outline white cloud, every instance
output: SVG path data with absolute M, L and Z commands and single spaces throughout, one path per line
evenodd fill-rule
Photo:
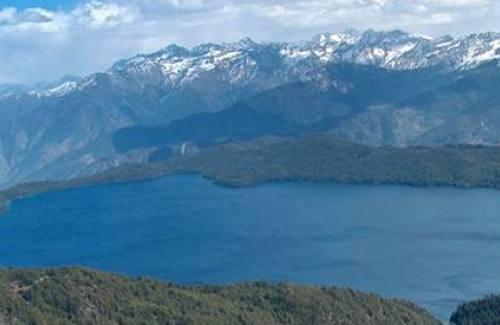
M 495 0 L 83 0 L 77 7 L 69 10 L 47 10 L 39 7 L 22 10 L 14 8 L 0 8 L 0 82 L 15 81 L 25 82 L 56 78 L 66 73 L 83 74 L 104 69 L 116 60 L 136 53 L 156 50 L 172 42 L 190 46 L 202 42 L 232 41 L 247 36 L 266 41 L 275 40 L 293 40 L 309 38 L 314 34 L 325 31 L 337 31 L 352 27 L 359 28 L 392 29 L 397 28 L 425 34 L 457 34 L 496 29 L 500 18 L 500 3 Z
M 30 8 L 19 12 L 16 8 L 11 7 L 7 7 L 0 10 L 0 26 L 6 26 L 19 25 L 29 23 L 41 24 L 53 21 L 54 12 L 49 11 L 42 8 Z
M 101 1 L 94 0 L 81 5 L 71 12 L 71 15 L 77 23 L 82 24 L 93 29 L 103 27 L 112 27 L 127 23 L 131 23 L 140 19 L 141 15 L 140 10 L 134 6 L 121 6 L 115 3 L 104 3 Z
M 0 11 L 0 25 L 13 24 L 11 23 L 15 22 L 15 18 L 17 13 L 17 11 L 15 8 L 11 7 L 8 7 L 1 10 Z

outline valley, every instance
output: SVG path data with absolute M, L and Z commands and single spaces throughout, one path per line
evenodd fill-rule
M 499 296 L 487 295 L 500 291 L 499 270 L 500 147 L 500 32 L 431 36 L 397 30 L 382 31 L 350 29 L 340 33 L 323 33 L 304 41 L 255 41 L 247 37 L 236 41 L 184 46 L 172 44 L 152 50 L 147 44 L 163 44 L 155 39 L 142 40 L 150 52 L 123 58 L 95 72 L 79 76 L 68 75 L 54 81 L 12 82 L 0 84 L 0 252 L 0 324 L 318 324 L 431 325 L 443 323 L 488 325 L 499 323 Z M 131 11 L 120 11 L 117 4 L 85 0 L 70 15 L 41 8 L 0 10 L 0 30 L 21 21 L 25 32 L 37 23 L 45 24 L 47 34 L 62 14 L 68 22 L 88 9 L 96 28 L 105 23 L 109 31 L 122 23 L 107 14 L 127 14 L 131 24 L 142 2 Z M 94 15 L 100 5 L 107 6 L 106 15 Z M 172 12 L 185 4 L 173 0 Z M 393 2 L 372 1 L 381 8 Z M 100 59 L 93 53 L 88 60 Z
M 150 162 L 157 150 L 175 148 L 186 141 L 202 147 L 224 141 L 247 140 L 268 135 L 292 137 L 301 137 L 321 133 L 332 133 L 355 142 L 376 146 L 390 145 L 400 147 L 421 145 L 472 144 L 495 145 L 499 143 L 498 125 L 498 47 L 500 36 L 495 33 L 473 34 L 459 38 L 439 37 L 433 39 L 399 31 L 380 32 L 369 31 L 322 34 L 303 43 L 259 43 L 248 39 L 226 44 L 204 44 L 192 48 L 170 45 L 154 53 L 142 54 L 118 62 L 106 70 L 80 78 L 67 77 L 57 82 L 22 88 L 7 84 L 0 100 L 0 187 L 6 188 L 20 182 L 58 180 L 92 175 L 123 164 Z

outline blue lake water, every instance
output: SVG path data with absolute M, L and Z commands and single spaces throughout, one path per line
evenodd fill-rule
M 80 265 L 132 275 L 146 275 L 181 283 L 229 283 L 254 280 L 287 281 L 309 284 L 345 286 L 379 293 L 387 297 L 405 297 L 423 306 L 445 320 L 459 302 L 479 297 L 492 292 L 500 292 L 500 191 L 372 186 L 296 183 L 272 184 L 242 189 L 221 188 L 196 176 L 174 176 L 151 181 L 100 186 L 47 194 L 14 202 L 6 215 L 0 219 L 0 266 L 35 267 Z

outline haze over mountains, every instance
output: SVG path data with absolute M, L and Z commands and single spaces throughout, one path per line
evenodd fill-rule
M 357 142 L 373 145 L 407 146 L 421 144 L 431 145 L 452 143 L 497 144 L 500 138 L 500 33 L 475 34 L 456 39 L 447 36 L 435 39 L 399 31 L 379 32 L 369 30 L 320 35 L 310 41 L 297 44 L 279 43 L 256 43 L 249 39 L 229 44 L 206 44 L 190 49 L 172 45 L 155 53 L 140 55 L 118 62 L 107 71 L 80 78 L 72 78 L 44 87 L 0 86 L 0 186 L 6 186 L 19 181 L 66 178 L 89 174 L 127 162 L 145 162 L 178 152 L 183 154 L 196 152 L 198 147 L 233 139 L 249 139 L 265 135 L 299 137 L 315 133 L 333 133 Z

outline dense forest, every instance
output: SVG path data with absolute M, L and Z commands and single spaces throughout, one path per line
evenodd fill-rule
M 450 186 L 467 188 L 474 187 L 500 188 L 500 147 L 463 145 L 432 147 L 421 146 L 404 148 L 386 147 L 373 147 L 357 144 L 327 135 L 322 135 L 296 140 L 262 139 L 248 143 L 231 143 L 207 150 L 201 154 L 183 162 L 185 168 L 192 172 L 199 172 L 218 183 L 233 186 L 244 186 L 273 181 L 304 181 L 333 182 L 361 184 L 393 184 L 419 186 Z
M 495 325 L 500 324 L 500 295 L 492 295 L 483 299 L 467 303 L 461 304 L 452 315 L 450 319 L 451 322 L 456 325 Z
M 180 286 L 144 278 L 135 279 L 83 269 L 67 269 L 41 270 L 0 270 L 0 324 L 148 324 L 340 324 L 391 325 L 436 325 L 441 324 L 425 311 L 406 301 L 383 299 L 373 294 L 366 294 L 347 289 L 317 288 L 280 284 L 253 283 L 227 286 Z

